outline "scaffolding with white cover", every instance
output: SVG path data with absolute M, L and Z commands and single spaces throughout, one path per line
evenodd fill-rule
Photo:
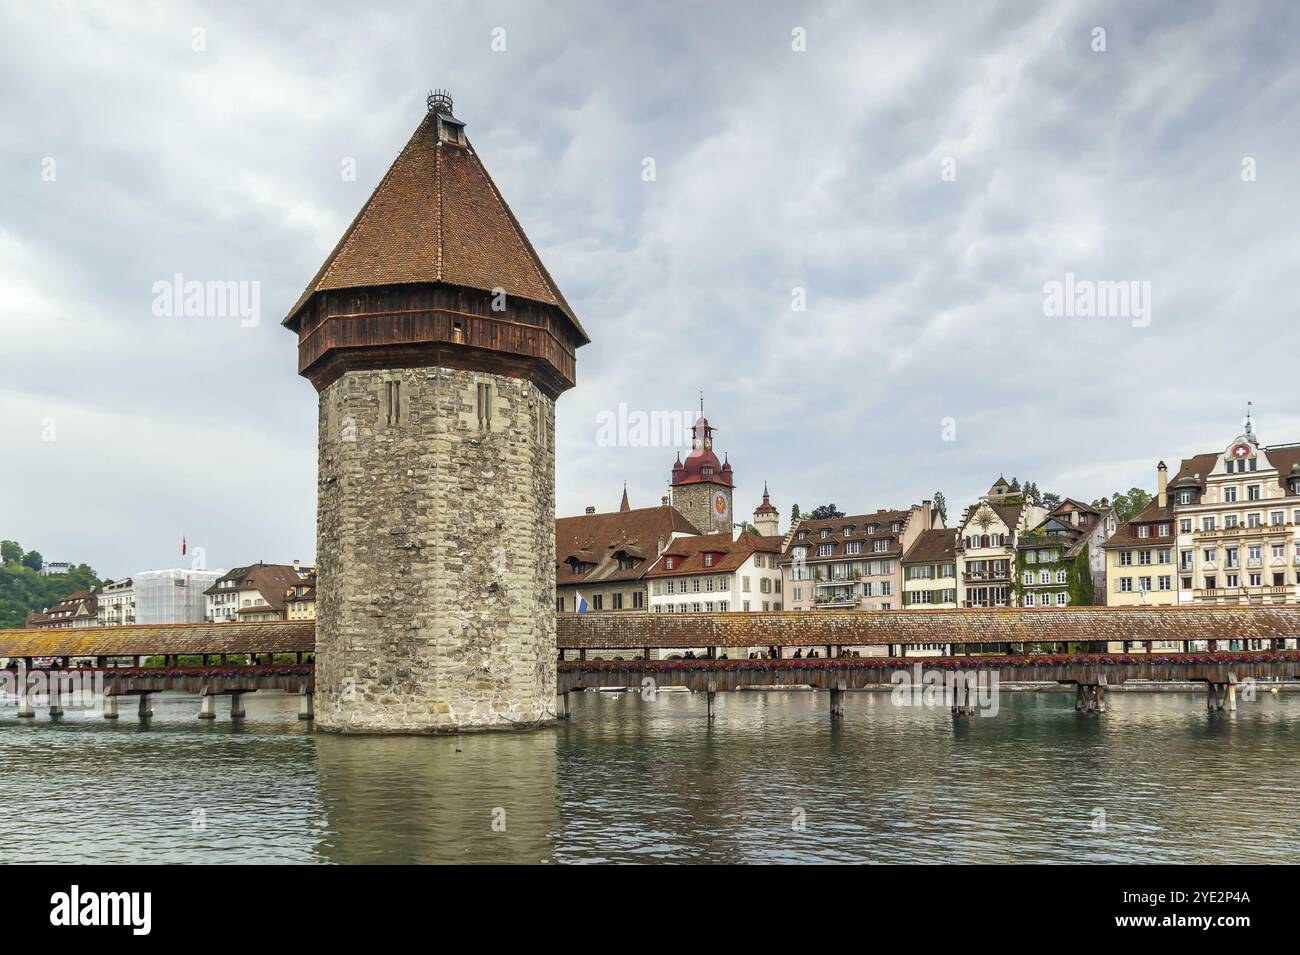
M 142 624 L 199 623 L 205 621 L 206 609 L 205 591 L 226 573 L 224 569 L 200 570 L 185 568 L 164 569 L 135 574 L 136 622 Z

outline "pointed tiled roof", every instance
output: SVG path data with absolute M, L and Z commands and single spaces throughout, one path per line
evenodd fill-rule
M 623 492 L 619 510 L 621 512 L 627 512 L 631 510 L 628 497 L 626 483 L 624 483 Z
M 765 481 L 763 491 L 762 502 L 755 510 L 754 514 L 778 513 L 777 509 L 771 504 L 767 485 Z
M 423 117 L 417 129 L 282 323 L 295 329 L 299 312 L 316 292 L 336 289 L 437 282 L 487 291 L 503 288 L 506 294 L 554 306 L 570 320 L 584 343 L 589 339 L 470 144 L 439 142 L 436 113 L 430 111 Z

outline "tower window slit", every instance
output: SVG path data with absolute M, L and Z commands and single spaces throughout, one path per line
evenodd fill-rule
M 400 381 L 391 380 L 386 382 L 386 424 L 391 427 L 400 423 L 401 413 L 401 406 Z
M 490 429 L 491 409 L 491 385 L 487 383 L 478 383 L 476 387 L 476 410 L 479 430 L 485 432 Z

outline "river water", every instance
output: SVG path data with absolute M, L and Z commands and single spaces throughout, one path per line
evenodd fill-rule
M 155 718 L 143 729 L 128 705 L 115 724 L 87 711 L 20 724 L 12 701 L 0 708 L 0 786 L 5 822 L 0 858 L 7 862 L 251 862 L 317 863 L 689 861 L 1052 862 L 1294 862 L 1300 859 L 1300 818 L 1293 808 L 1300 777 L 1300 693 L 1261 693 L 1234 713 L 1206 713 L 1204 696 L 1187 693 L 1111 693 L 1105 716 L 1077 715 L 1071 694 L 1003 692 L 997 716 L 954 719 L 946 709 L 894 706 L 886 692 L 848 693 L 843 722 L 828 719 L 828 693 L 719 693 L 716 720 L 710 727 L 702 696 L 575 693 L 572 719 L 552 730 L 428 738 L 344 738 L 314 733 L 296 718 L 296 698 L 266 692 L 245 696 L 248 720 L 234 725 L 220 705 L 215 723 L 197 721 L 198 697 L 164 693 L 154 698 Z

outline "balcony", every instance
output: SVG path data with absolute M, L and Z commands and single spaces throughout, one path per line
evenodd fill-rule
M 962 606 L 966 608 L 1004 608 L 1009 606 L 1008 602 L 1004 601 L 987 601 L 967 600 L 963 602 Z
M 979 571 L 964 571 L 962 577 L 965 582 L 987 582 L 1004 583 L 1010 581 L 1010 568 L 1003 570 Z
M 815 596 L 813 601 L 814 609 L 852 609 L 861 605 L 863 599 L 860 594 L 852 593 L 843 593 L 833 595 Z

